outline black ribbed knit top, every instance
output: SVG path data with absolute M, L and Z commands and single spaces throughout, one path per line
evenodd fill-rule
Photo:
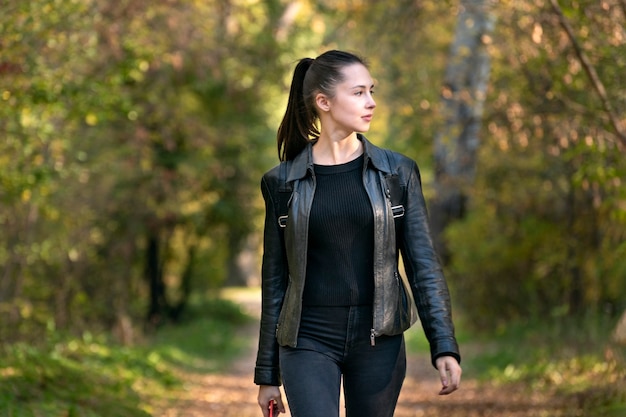
M 359 158 L 344 164 L 329 166 L 315 165 L 316 188 L 309 219 L 309 227 L 307 271 L 302 305 L 311 306 L 338 306 L 367 305 L 373 302 L 374 285 L 373 274 L 374 228 L 373 210 L 364 186 L 362 175 L 364 158 L 362 154 Z

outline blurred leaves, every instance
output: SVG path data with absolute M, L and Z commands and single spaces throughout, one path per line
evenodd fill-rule
M 137 322 L 146 318 L 151 292 L 146 278 L 148 250 L 153 243 L 156 262 L 153 269 L 165 314 L 183 302 L 189 289 L 200 292 L 231 282 L 243 283 L 238 257 L 245 249 L 257 274 L 262 208 L 257 185 L 262 173 L 276 163 L 275 137 L 295 61 L 333 47 L 357 51 L 367 58 L 376 81 L 377 119 L 367 136 L 375 142 L 406 153 L 420 164 L 426 195 L 432 197 L 432 141 L 440 120 L 441 85 L 459 4 L 445 1 L 360 2 L 171 0 L 75 1 L 35 0 L 28 2 L 2 2 L 0 15 L 0 228 L 0 311 L 3 315 L 0 337 L 35 341 L 51 320 L 59 329 L 117 329 L 126 316 Z M 494 37 L 486 40 L 493 62 L 489 94 L 486 101 L 476 182 L 466 191 L 470 198 L 468 217 L 450 227 L 447 236 L 451 253 L 450 282 L 458 305 L 477 327 L 493 328 L 519 317 L 551 317 L 593 309 L 613 313 L 625 306 L 626 169 L 624 151 L 585 70 L 549 4 L 532 0 L 522 2 L 499 2 Z M 626 103 L 624 11 L 620 1 L 580 1 L 561 6 L 578 42 L 603 83 L 613 110 L 624 118 Z
M 190 248 L 199 248 L 199 263 L 213 265 L 208 277 L 203 267 L 193 279 L 198 289 L 219 285 L 225 278 L 227 258 L 235 258 L 253 227 L 260 206 L 256 198 L 258 177 L 272 164 L 270 140 L 275 135 L 266 120 L 272 99 L 279 96 L 275 66 L 280 47 L 273 47 L 272 26 L 277 20 L 261 2 L 253 5 L 184 1 L 70 1 L 39 0 L 2 6 L 2 43 L 0 92 L 4 105 L 0 107 L 0 130 L 4 139 L 0 145 L 0 200 L 2 207 L 0 308 L 9 317 L 0 332 L 3 336 L 34 335 L 46 324 L 34 318 L 52 316 L 58 326 L 79 329 L 91 323 L 111 327 L 123 315 L 138 316 L 147 307 L 142 270 L 146 236 L 157 236 L 162 273 L 175 300 Z M 24 304 L 39 314 L 23 316 Z M 281 14 L 282 7 L 275 7 L 272 13 Z M 229 247 L 219 245 L 228 239 Z
M 159 392 L 180 384 L 156 354 L 146 355 L 144 351 L 115 348 L 97 342 L 77 339 L 56 345 L 48 351 L 19 344 L 13 345 L 4 353 L 5 359 L 0 364 L 3 380 L 0 396 L 0 411 L 9 415 L 61 415 L 91 416 L 148 416 L 152 414 L 140 396 L 150 392 Z
M 553 317 L 560 314 L 579 315 L 591 310 L 603 314 L 615 315 L 623 310 L 626 291 L 623 274 L 626 263 L 622 247 L 626 240 L 625 201 L 626 161 L 623 148 L 597 95 L 555 13 L 541 2 L 522 2 L 501 9 L 492 52 L 494 61 L 491 92 L 487 102 L 485 140 L 481 150 L 477 183 L 470 191 L 472 205 L 468 218 L 448 229 L 447 238 L 454 258 L 451 268 L 454 284 L 462 296 L 458 300 L 477 327 L 503 326 L 512 319 L 536 319 Z M 619 85 L 624 84 L 626 45 L 623 29 L 624 12 L 617 1 L 590 2 L 562 6 L 576 32 L 577 39 L 605 85 L 613 108 L 623 116 L 626 112 L 626 99 Z M 622 69 L 619 75 L 606 67 Z M 477 244 L 468 242 L 470 235 Z

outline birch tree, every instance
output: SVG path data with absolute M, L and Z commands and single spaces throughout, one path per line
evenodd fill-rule
M 463 0 L 459 7 L 457 25 L 441 92 L 442 124 L 434 139 L 435 177 L 434 185 L 436 196 L 432 203 L 431 216 L 435 241 L 443 258 L 447 257 L 441 234 L 449 222 L 463 217 L 467 198 L 464 189 L 474 181 L 476 166 L 476 156 L 479 143 L 479 134 L 490 69 L 490 60 L 487 48 L 491 41 L 491 34 L 495 25 L 494 4 L 493 0 Z

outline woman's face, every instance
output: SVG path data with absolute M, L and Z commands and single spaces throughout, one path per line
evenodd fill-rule
M 370 74 L 367 68 L 361 64 L 357 63 L 344 67 L 342 73 L 344 77 L 344 81 L 337 84 L 334 97 L 326 98 L 327 108 L 323 109 L 326 114 L 322 120 L 324 129 L 329 124 L 333 124 L 335 128 L 344 130 L 348 133 L 355 132 L 365 132 L 369 130 L 370 125 L 376 104 L 372 96 L 373 94 L 374 83 Z

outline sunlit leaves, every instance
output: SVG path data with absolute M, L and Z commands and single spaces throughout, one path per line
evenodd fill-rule
M 626 237 L 624 218 L 624 182 L 626 175 L 624 152 L 589 76 L 551 9 L 543 7 L 543 2 L 519 2 L 505 11 L 501 9 L 495 42 L 494 68 L 491 80 L 491 93 L 487 103 L 485 142 L 482 149 L 478 183 L 472 195 L 473 206 L 472 213 L 464 225 L 456 225 L 449 232 L 450 244 L 458 254 L 453 269 L 462 281 L 461 287 L 481 298 L 490 293 L 489 300 L 502 299 L 493 293 L 498 288 L 515 288 L 516 294 L 501 294 L 509 301 L 506 308 L 496 303 L 481 304 L 485 310 L 475 316 L 478 321 L 492 317 L 546 315 L 554 305 L 573 315 L 585 309 L 611 308 L 617 310 L 623 307 L 624 286 L 619 284 L 626 263 L 613 254 Z M 606 88 L 611 105 L 618 114 L 624 114 L 626 103 L 620 95 L 624 74 L 625 43 L 614 43 L 615 28 L 624 18 L 617 2 L 576 2 L 563 9 L 575 30 L 577 38 Z M 477 248 L 468 247 L 461 237 L 472 234 L 480 240 L 500 242 L 500 249 L 486 254 Z M 468 302 L 469 314 L 476 310 Z M 533 250 L 525 250 L 530 242 Z M 484 213 L 493 213 L 483 219 Z
M 147 229 L 157 229 L 163 246 L 163 269 L 174 284 L 185 268 L 189 246 L 199 247 L 195 284 L 223 282 L 226 264 L 251 231 L 260 229 L 258 180 L 262 172 L 276 163 L 275 131 L 283 113 L 294 61 L 333 47 L 357 51 L 369 59 L 377 85 L 377 115 L 370 138 L 415 157 L 423 168 L 425 189 L 429 189 L 432 138 L 437 124 L 442 80 L 457 10 L 457 3 L 405 0 L 397 2 L 293 2 L 252 0 L 74 1 L 35 0 L 4 5 L 0 23 L 2 49 L 0 63 L 0 211 L 3 294 L 30 301 L 43 316 L 72 311 L 112 321 L 117 307 L 139 316 L 146 294 L 142 278 L 144 239 Z M 501 2 L 496 33 L 488 42 L 494 65 L 489 95 L 473 210 L 490 216 L 451 234 L 486 244 L 462 246 L 458 276 L 474 280 L 485 267 L 494 280 L 504 276 L 523 281 L 530 301 L 541 284 L 557 277 L 558 289 L 567 285 L 559 280 L 565 262 L 574 262 L 594 288 L 589 290 L 590 300 L 616 300 L 623 290 L 609 278 L 624 270 L 623 257 L 615 255 L 624 237 L 626 167 L 599 99 L 593 94 L 585 72 L 545 2 Z M 563 5 L 618 114 L 625 112 L 623 11 L 614 0 Z M 564 243 L 577 255 L 569 258 Z M 54 295 L 66 302 L 48 302 Z
M 238 245 L 256 225 L 259 204 L 258 177 L 276 161 L 273 145 L 278 109 L 285 93 L 281 83 L 290 49 L 310 45 L 307 14 L 287 14 L 287 6 L 277 2 L 251 1 L 71 1 L 37 0 L 4 6 L 0 24 L 2 36 L 0 129 L 4 139 L 0 144 L 0 187 L 2 238 L 2 311 L 17 311 L 17 298 L 25 299 L 40 315 L 53 317 L 59 326 L 82 327 L 92 320 L 111 323 L 122 310 L 138 317 L 145 299 L 142 272 L 144 238 L 148 230 L 160 238 L 163 270 L 174 293 L 180 280 L 171 278 L 184 273 L 190 247 L 198 247 L 198 266 L 194 279 L 199 289 L 223 281 L 227 259 L 237 257 Z M 297 31 L 300 41 L 278 47 L 276 33 L 280 21 L 286 37 Z M 68 316 L 81 318 L 69 324 Z

